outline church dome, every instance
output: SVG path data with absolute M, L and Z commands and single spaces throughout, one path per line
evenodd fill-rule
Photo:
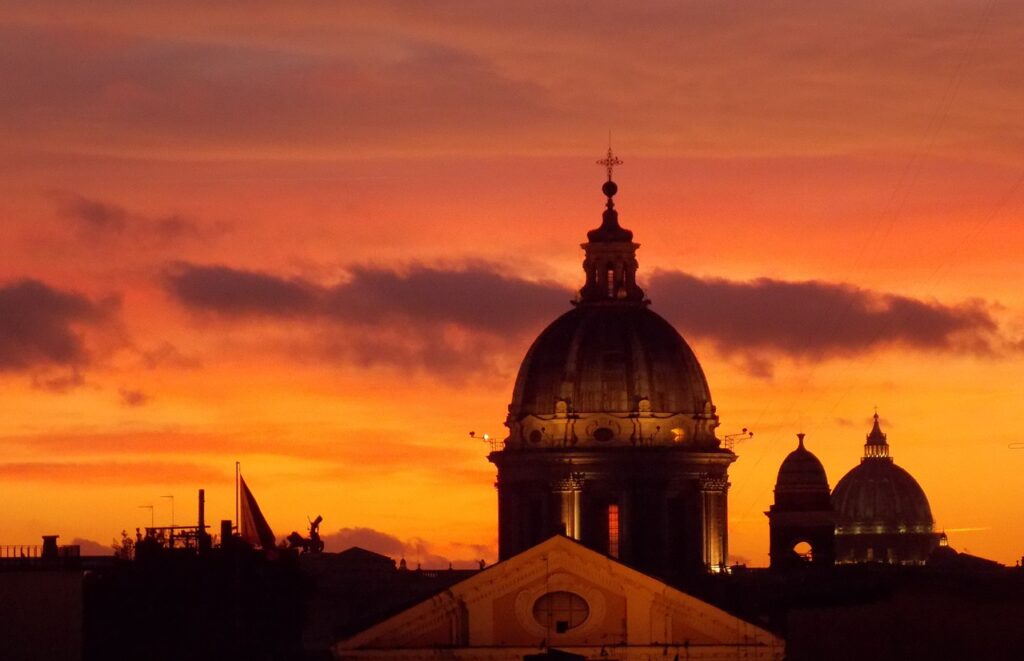
M 828 483 L 825 470 L 819 459 L 804 447 L 804 434 L 798 434 L 799 444 L 783 461 L 779 470 L 776 485 L 776 491 L 787 489 L 828 488 Z
M 830 510 L 830 490 L 825 470 L 819 459 L 804 446 L 804 434 L 800 433 L 798 437 L 798 446 L 785 458 L 780 467 L 775 488 L 775 509 L 793 511 L 816 510 Z
M 927 497 L 918 483 L 907 471 L 890 461 L 868 459 L 850 471 L 839 481 L 832 495 L 833 504 L 844 525 L 858 526 L 865 529 L 883 527 L 887 530 L 896 529 L 912 532 L 930 532 L 934 523 Z
M 620 162 L 610 154 L 602 163 L 609 166 L 609 179 L 602 188 L 607 200 L 600 227 L 587 233 L 583 266 L 586 277 L 572 308 L 542 331 L 526 354 L 516 380 L 506 423 L 510 430 L 509 444 L 516 448 L 635 445 L 674 445 L 700 451 L 719 449 L 713 430 L 718 423 L 706 378 L 691 348 L 668 321 L 649 309 L 650 302 L 636 282 L 636 248 L 632 231 L 621 227 L 613 198 L 619 187 L 610 178 L 610 166 Z
M 865 455 L 860 464 L 848 472 L 837 484 L 832 494 L 833 505 L 839 517 L 841 529 L 852 532 L 932 532 L 934 521 L 926 495 L 916 480 L 904 469 L 896 465 L 888 454 L 889 447 L 885 436 L 881 431 L 876 413 L 874 426 L 865 446 Z
M 630 413 L 639 410 L 642 400 L 652 412 L 702 413 L 711 401 L 708 384 L 694 353 L 672 325 L 643 304 L 612 304 L 608 305 L 580 305 L 564 314 L 547 327 L 533 343 L 521 365 L 509 409 L 512 416 L 554 414 L 559 400 L 574 412 Z

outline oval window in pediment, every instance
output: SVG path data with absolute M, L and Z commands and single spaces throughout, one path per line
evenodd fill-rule
M 533 607 L 533 616 L 538 623 L 552 633 L 565 633 L 583 624 L 589 616 L 590 610 L 586 600 L 578 594 L 567 591 L 556 591 L 547 593 L 538 598 Z

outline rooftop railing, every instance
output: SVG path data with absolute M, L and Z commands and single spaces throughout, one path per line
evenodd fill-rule
M 0 545 L 0 559 L 42 559 L 43 555 L 43 545 Z M 80 557 L 80 547 L 77 545 L 66 545 L 57 547 L 57 558 L 63 559 Z

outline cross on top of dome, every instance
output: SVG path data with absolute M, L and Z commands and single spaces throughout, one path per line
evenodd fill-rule
M 610 145 L 607 154 L 604 159 L 597 161 L 598 166 L 599 165 L 605 166 L 607 171 L 608 181 L 612 181 L 613 170 L 615 166 L 623 164 L 623 161 L 613 154 Z
M 635 254 L 638 245 L 633 242 L 633 233 L 619 225 L 618 216 L 613 199 L 618 189 L 612 178 L 614 167 L 623 163 L 609 148 L 606 157 L 596 163 L 606 168 L 608 179 L 602 186 L 602 191 L 607 197 L 606 208 L 603 213 L 601 226 L 587 233 L 588 242 L 582 246 L 587 251 L 584 266 L 588 279 L 580 293 L 580 302 L 618 301 L 641 302 L 645 300 L 643 291 L 636 285 L 635 276 L 637 265 Z

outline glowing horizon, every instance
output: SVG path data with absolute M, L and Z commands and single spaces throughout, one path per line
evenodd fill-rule
M 778 467 L 802 430 L 833 486 L 857 462 L 877 404 L 894 458 L 924 487 L 937 523 L 954 548 L 1013 564 L 1024 550 L 1018 444 L 1024 415 L 1024 297 L 1020 289 L 1024 196 L 1021 46 L 1024 8 L 902 2 L 881 9 L 800 3 L 773 11 L 754 3 L 712 8 L 696 3 L 638 11 L 608 3 L 589 4 L 585 12 L 533 2 L 506 9 L 390 2 L 340 8 L 312 0 L 287 7 L 256 1 L 246 15 L 201 3 L 123 8 L 112 2 L 0 8 L 6 66 L 0 74 L 0 226 L 7 251 L 0 267 L 0 470 L 7 495 L 0 544 L 36 544 L 43 533 L 104 543 L 149 521 L 138 505 L 153 504 L 158 525 L 170 515 L 162 494 L 175 494 L 178 522 L 194 517 L 195 490 L 206 488 L 208 522 L 234 516 L 233 467 L 236 459 L 279 538 L 321 513 L 327 543 L 360 543 L 435 565 L 495 558 L 497 506 L 486 446 L 467 432 L 501 437 L 515 373 L 532 339 L 563 310 L 582 282 L 580 241 L 600 222 L 603 154 L 610 126 L 619 157 L 617 208 L 639 243 L 640 281 L 656 310 L 679 328 L 705 370 L 725 434 L 752 429 L 730 471 L 730 553 L 738 560 L 767 565 L 767 511 Z

